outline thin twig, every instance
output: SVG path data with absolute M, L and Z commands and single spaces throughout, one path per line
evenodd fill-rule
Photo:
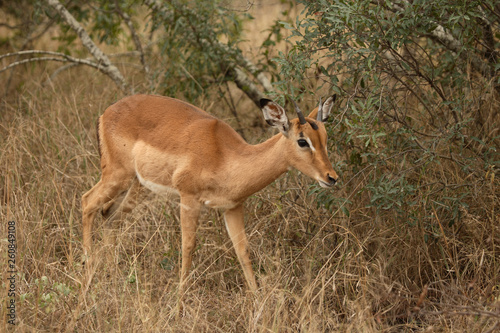
M 66 58 L 46 57 L 39 57 L 35 58 L 30 58 L 15 62 L 1 69 L 0 72 L 1 73 L 9 69 L 19 65 L 31 62 L 44 61 L 50 61 L 67 62 L 71 62 L 79 64 L 84 64 L 95 68 L 99 70 L 101 69 L 101 66 L 93 62 L 82 59 L 72 58 L 74 60 L 64 59 Z

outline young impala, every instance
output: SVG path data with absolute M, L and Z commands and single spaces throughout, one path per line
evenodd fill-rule
M 280 133 L 257 145 L 247 144 L 229 125 L 198 108 L 178 99 L 148 95 L 135 95 L 123 99 L 109 107 L 98 120 L 98 137 L 102 174 L 101 180 L 82 197 L 83 233 L 84 254 L 91 257 L 92 226 L 96 213 L 101 209 L 104 216 L 112 220 L 132 210 L 136 204 L 137 192 L 143 187 L 159 194 L 174 192 L 180 195 L 180 220 L 182 235 L 182 262 L 180 282 L 181 291 L 186 281 L 191 264 L 199 215 L 202 205 L 223 209 L 226 226 L 250 289 L 255 291 L 257 286 L 248 252 L 248 244 L 244 229 L 243 203 L 248 197 L 266 186 L 292 167 L 317 180 L 322 187 L 334 186 L 338 177 L 329 161 L 327 153 L 327 135 L 323 122 L 327 119 L 334 102 L 335 96 L 329 98 L 305 117 L 295 103 L 298 119 L 289 120 L 284 109 L 267 98 L 260 101 L 263 114 L 268 124 L 278 129 Z

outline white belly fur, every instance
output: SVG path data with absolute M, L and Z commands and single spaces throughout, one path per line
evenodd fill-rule
M 171 187 L 160 184 L 155 183 L 142 177 L 136 169 L 136 174 L 139 181 L 143 186 L 155 193 L 158 194 L 162 195 L 173 194 L 179 195 L 178 191 Z

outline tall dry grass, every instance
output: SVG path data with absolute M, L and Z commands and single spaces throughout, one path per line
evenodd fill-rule
M 371 332 L 492 332 L 500 327 L 500 242 L 498 181 L 492 178 L 489 187 L 477 192 L 477 206 L 470 211 L 485 210 L 480 216 L 464 210 L 465 223 L 458 229 L 443 228 L 441 221 L 433 219 L 437 239 L 429 242 L 423 225 L 412 226 L 390 214 L 381 216 L 366 208 L 368 198 L 356 195 L 365 180 L 350 174 L 351 190 L 341 185 L 331 193 L 352 200 L 348 217 L 340 209 L 332 212 L 317 206 L 317 197 L 310 193 L 311 180 L 292 171 L 247 200 L 246 227 L 259 288 L 255 294 L 248 294 L 240 267 L 218 211 L 205 209 L 202 213 L 190 284 L 182 316 L 178 316 L 178 288 L 180 260 L 180 230 L 177 198 L 148 197 L 116 230 L 116 243 L 108 244 L 102 240 L 103 222 L 100 216 L 96 222 L 96 248 L 98 252 L 95 274 L 89 286 L 85 282 L 85 272 L 82 266 L 80 198 L 99 180 L 99 162 L 95 134 L 95 121 L 105 108 L 123 96 L 107 79 L 88 69 L 71 69 L 49 84 L 41 85 L 55 67 L 36 66 L 17 72 L 13 91 L 2 101 L 0 129 L 0 252 L 2 277 L 7 276 L 7 221 L 16 221 L 17 251 L 16 307 L 17 323 L 14 328 L 7 323 L 5 301 L 0 304 L 1 331 L 50 332 L 54 331 L 99 332 Z M 272 133 L 260 127 L 260 113 L 234 91 L 236 101 L 247 111 L 242 123 L 253 143 L 269 137 Z M 233 115 L 223 103 L 209 95 L 196 104 L 234 125 Z M 450 165 L 421 176 L 432 178 L 438 175 L 450 183 L 460 183 L 453 177 L 463 177 Z M 436 207 L 425 202 L 426 191 L 422 188 L 422 220 L 428 219 Z M 0 294 L 7 295 L 7 281 L 3 277 Z

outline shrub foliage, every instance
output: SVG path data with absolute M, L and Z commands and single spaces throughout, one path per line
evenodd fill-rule
M 283 82 L 298 82 L 293 87 L 287 86 L 281 89 L 297 95 L 316 94 L 315 88 L 311 90 L 310 77 L 303 74 L 307 69 L 323 89 L 333 91 L 344 97 L 331 126 L 333 145 L 340 157 L 339 167 L 343 170 L 345 187 L 356 188 L 358 180 L 363 182 L 363 188 L 356 192 L 356 196 L 368 196 L 368 204 L 378 216 L 391 216 L 411 225 L 422 222 L 432 235 L 433 209 L 448 227 L 461 222 L 464 210 L 482 216 L 486 222 L 493 217 L 487 211 L 494 202 L 482 200 L 485 192 L 495 195 L 498 182 L 494 175 L 498 172 L 500 157 L 498 150 L 500 141 L 498 106 L 498 94 L 500 87 L 497 34 L 500 21 L 494 1 L 478 1 L 460 2 L 443 0 L 435 1 L 339 1 L 305 2 L 304 18 L 297 20 L 295 29 L 289 26 L 295 39 L 293 50 L 277 59 L 282 66 Z M 330 195 L 324 195 L 325 204 L 329 203 Z

